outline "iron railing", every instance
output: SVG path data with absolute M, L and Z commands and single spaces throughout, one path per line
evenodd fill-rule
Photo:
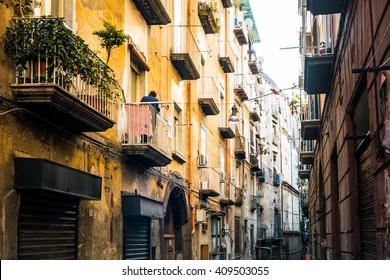
M 69 77 L 65 69 L 62 68 L 60 63 L 55 58 L 53 59 L 44 58 L 44 55 L 38 54 L 38 58 L 29 61 L 26 66 L 26 69 L 17 68 L 16 82 L 17 84 L 24 85 L 42 86 L 55 85 L 59 87 L 77 98 L 103 115 L 111 119 L 115 118 L 114 117 L 115 102 L 110 97 L 105 94 L 100 92 L 98 88 L 90 84 L 79 75 L 75 77 Z M 101 60 L 96 55 L 95 59 Z
M 125 105 L 127 116 L 125 129 L 122 138 L 122 144 L 135 145 L 142 145 L 146 144 L 151 145 L 168 155 L 171 153 L 171 146 L 173 135 L 173 125 L 169 120 L 169 115 L 164 106 L 159 113 L 152 104 L 144 103 L 130 103 Z

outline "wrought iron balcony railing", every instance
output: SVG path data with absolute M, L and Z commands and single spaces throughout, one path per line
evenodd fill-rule
M 172 27 L 173 29 L 172 44 L 173 48 L 170 53 L 170 59 L 176 69 L 183 80 L 196 80 L 200 78 L 199 70 L 200 72 L 201 54 L 198 45 L 190 28 L 186 26 L 176 26 L 176 25 Z
M 5 51 L 16 63 L 16 82 L 10 86 L 15 89 L 15 99 L 18 104 L 27 107 L 42 116 L 73 130 L 80 131 L 104 131 L 113 126 L 116 106 L 115 97 L 118 93 L 118 87 L 113 70 L 94 53 L 88 47 L 82 39 L 65 26 L 63 20 L 59 18 L 50 18 L 15 18 L 12 26 L 7 30 L 5 44 Z M 28 36 L 28 40 L 19 39 Z
M 144 103 L 132 103 L 130 104 L 126 104 L 127 123 L 122 136 L 122 149 L 124 154 L 142 163 L 147 166 L 165 166 L 171 162 L 171 145 L 173 134 L 173 125 L 168 121 L 166 109 L 162 107 L 160 112 L 157 112 L 155 108 L 150 104 Z

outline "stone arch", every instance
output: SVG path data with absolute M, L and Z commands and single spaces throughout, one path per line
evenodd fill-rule
M 174 178 L 168 185 L 165 193 L 164 202 L 164 221 L 163 225 L 164 233 L 164 250 L 163 259 L 188 259 L 191 255 L 188 249 L 191 242 L 191 235 L 187 234 L 190 215 L 189 205 L 187 199 L 187 192 L 185 187 L 181 181 Z

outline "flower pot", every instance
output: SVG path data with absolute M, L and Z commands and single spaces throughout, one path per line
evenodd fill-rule
M 51 59 L 46 59 L 43 58 L 39 59 L 34 59 L 31 64 L 32 64 L 32 68 L 30 64 L 30 69 L 32 69 L 32 74 L 33 82 L 36 83 L 44 83 L 53 82 L 53 74 L 54 70 L 53 63 Z

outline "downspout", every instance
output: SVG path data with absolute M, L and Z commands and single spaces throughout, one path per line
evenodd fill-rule
M 191 211 L 191 232 L 194 233 L 195 231 L 195 208 L 193 204 L 193 179 L 192 158 L 192 149 L 191 145 L 192 133 L 192 126 L 187 126 L 187 131 L 188 139 L 187 143 L 188 147 L 188 183 L 190 192 L 189 193 L 189 203 Z M 191 123 L 192 116 L 191 111 L 191 83 L 187 81 L 187 123 Z
M 284 210 L 283 189 L 284 187 L 282 178 L 284 177 L 283 174 L 283 145 L 281 127 L 281 122 L 279 117 L 279 124 L 278 122 L 279 128 L 279 132 L 280 150 L 280 163 L 281 189 L 281 225 L 282 235 L 284 232 Z M 279 99 L 279 109 L 280 107 L 280 97 Z
M 226 177 L 225 196 L 229 198 L 230 200 L 230 189 L 231 185 L 230 184 L 231 180 L 230 173 L 230 143 L 231 142 L 226 139 L 224 139 L 225 143 L 225 163 Z M 230 89 L 229 85 L 230 79 L 228 79 L 228 75 L 226 73 L 225 76 L 225 92 L 226 96 L 225 100 L 225 113 L 224 126 L 225 124 L 229 127 L 228 118 L 229 107 L 230 93 Z M 229 16 L 228 9 L 224 9 L 225 11 L 225 48 L 226 52 L 224 53 L 227 53 L 227 45 L 229 42 L 229 35 L 228 30 L 230 30 L 230 26 L 231 25 L 227 26 L 230 22 L 231 21 L 227 20 Z M 229 212 L 229 208 L 230 207 L 226 206 L 226 217 L 225 215 L 226 222 L 229 226 L 229 229 L 231 229 L 229 222 L 230 218 Z
M 189 196 L 189 203 L 191 211 L 191 233 L 194 234 L 195 232 L 195 207 L 193 204 L 193 179 L 192 156 L 192 127 L 190 124 L 187 128 L 188 142 L 187 140 L 188 150 L 188 174 Z M 192 123 L 191 96 L 192 98 L 191 86 L 191 82 L 187 80 L 187 92 L 186 96 L 187 98 L 186 102 L 187 108 L 187 122 L 188 124 Z M 191 5 L 187 5 L 187 14 L 189 15 L 187 18 L 187 26 L 191 26 Z M 189 42 L 188 37 L 192 35 L 187 32 L 187 43 Z

